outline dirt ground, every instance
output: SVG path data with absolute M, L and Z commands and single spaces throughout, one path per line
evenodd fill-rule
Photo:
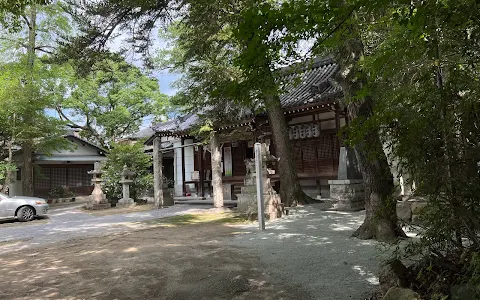
M 210 299 L 311 299 L 310 295 L 306 294 L 301 287 L 281 283 L 259 259 L 232 246 L 225 246 L 225 240 L 235 234 L 242 234 L 234 227 L 229 226 L 224 222 L 211 221 L 203 222 L 184 222 L 187 217 L 183 216 L 181 222 L 175 221 L 165 226 L 149 222 L 146 229 L 115 235 L 66 241 L 52 246 L 25 250 L 0 256 L 0 299 L 66 299 L 70 300 L 85 299 Z

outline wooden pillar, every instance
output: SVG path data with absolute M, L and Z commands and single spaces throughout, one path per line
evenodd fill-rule
M 154 181 L 154 207 L 159 208 L 164 205 L 163 194 L 163 156 L 161 150 L 161 137 L 156 136 L 153 141 L 153 159 Z
M 223 195 L 223 189 L 222 174 L 221 161 L 222 157 L 220 149 L 220 145 L 217 133 L 213 131 L 210 136 L 211 150 L 212 177 L 213 199 L 214 207 L 218 208 L 224 206 Z
M 198 193 L 200 197 L 205 197 L 204 188 L 205 173 L 204 168 L 203 151 L 203 147 L 204 146 L 200 145 L 198 147 L 198 154 L 197 154 L 199 166 L 199 188 Z

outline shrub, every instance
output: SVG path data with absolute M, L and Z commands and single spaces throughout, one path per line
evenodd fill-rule
M 63 186 L 59 186 L 52 189 L 49 193 L 49 195 L 52 199 L 69 198 L 74 196 L 74 193 L 68 189 L 69 188 Z

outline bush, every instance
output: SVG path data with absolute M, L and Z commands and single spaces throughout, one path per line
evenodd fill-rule
M 140 198 L 153 184 L 153 176 L 150 172 L 152 161 L 150 156 L 144 153 L 143 143 L 137 143 L 135 144 L 116 144 L 107 156 L 107 161 L 105 161 L 103 178 L 104 190 L 108 200 L 114 205 L 122 196 L 122 186 L 119 182 L 121 179 L 121 174 L 125 164 L 129 170 L 135 173 L 132 184 L 130 186 L 130 197 L 134 199 L 137 202 Z
M 70 198 L 74 196 L 74 195 L 75 194 L 66 187 L 61 186 L 53 188 L 49 193 L 49 195 L 52 199 L 69 198 Z

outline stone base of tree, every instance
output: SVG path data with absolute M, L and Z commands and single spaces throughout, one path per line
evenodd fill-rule
M 130 199 L 121 199 L 117 202 L 116 207 L 119 208 L 131 208 L 136 206 L 136 204 L 133 199 L 129 198 Z
M 258 215 L 258 205 L 255 186 L 244 186 L 241 190 L 241 194 L 237 194 L 237 210 L 248 215 L 253 217 Z M 265 210 L 265 214 L 267 218 L 271 220 L 281 217 L 282 211 L 283 211 L 281 202 L 280 197 L 278 194 L 265 193 L 264 196 Z
M 418 223 L 420 215 L 427 204 L 426 200 L 422 198 L 411 198 L 404 201 L 397 201 L 396 210 L 397 214 L 397 218 L 401 221 L 405 223 Z
M 356 211 L 364 209 L 365 202 L 365 197 L 363 181 L 362 179 L 346 179 L 342 180 L 329 180 L 328 183 L 330 186 L 330 200 L 333 201 L 333 209 L 341 211 Z
M 161 206 L 173 206 L 174 204 L 174 196 L 173 198 L 174 190 L 172 189 L 163 187 L 163 205 Z M 155 202 L 155 200 L 153 194 L 149 194 L 141 198 L 149 204 L 154 204 Z
M 97 204 L 88 203 L 86 206 L 87 209 L 94 210 L 99 210 L 111 208 L 111 204 L 109 203 L 95 203 Z
M 164 191 L 163 196 L 163 206 L 173 206 L 174 204 L 174 199 L 169 191 Z

